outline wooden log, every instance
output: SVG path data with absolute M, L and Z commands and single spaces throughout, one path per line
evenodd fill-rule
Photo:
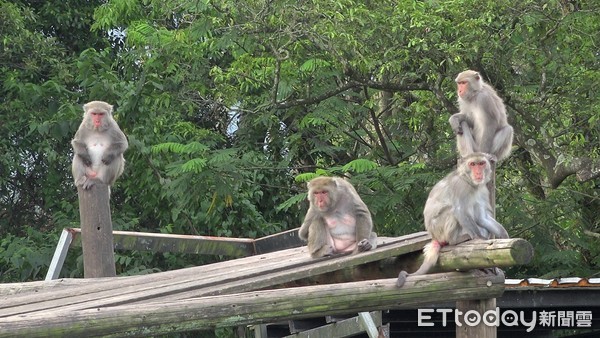
M 403 288 L 396 288 L 396 279 L 389 279 L 251 292 L 219 296 L 202 297 L 176 301 L 148 303 L 143 306 L 133 305 L 122 305 L 92 308 L 87 310 L 63 311 L 56 309 L 29 314 L 15 315 L 3 318 L 0 327 L 0 337 L 25 336 L 30 337 L 77 336 L 101 336 L 106 337 L 169 334 L 178 332 L 274 322 L 336 314 L 353 313 L 421 305 L 440 299 L 450 301 L 500 297 L 504 290 L 504 274 L 485 274 L 480 271 L 445 273 L 409 278 Z
M 498 267 L 508 267 L 518 265 L 528 264 L 533 259 L 533 247 L 528 241 L 518 238 L 507 239 L 473 240 L 454 246 L 447 246 L 442 248 L 439 260 L 434 271 L 443 271 L 466 270 L 475 268 Z
M 533 247 L 528 241 L 518 238 L 511 239 L 479 240 L 468 241 L 455 246 L 447 246 L 442 248 L 438 262 L 431 272 L 463 271 L 480 268 L 505 267 L 528 264 L 533 256 Z M 400 271 L 404 270 L 410 272 L 416 271 L 423 261 L 421 250 L 392 258 L 384 259 L 380 261 L 354 266 L 320 275 L 313 275 L 307 278 L 285 284 L 285 286 L 302 286 L 320 284 L 326 284 L 396 277 Z
M 110 193 L 108 185 L 97 183 L 89 189 L 78 188 L 81 227 L 82 231 L 82 243 L 84 270 L 84 278 L 111 277 L 116 276 L 116 272 L 113 240 L 109 198 Z

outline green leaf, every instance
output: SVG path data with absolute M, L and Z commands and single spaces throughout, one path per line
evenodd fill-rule
M 376 169 L 378 166 L 376 162 L 370 160 L 364 159 L 356 159 L 343 166 L 343 170 L 348 171 L 353 171 L 357 173 L 362 173 Z

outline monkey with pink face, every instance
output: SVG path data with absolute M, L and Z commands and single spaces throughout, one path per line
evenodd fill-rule
M 426 201 L 423 213 L 426 230 L 431 234 L 432 241 L 424 247 L 424 260 L 420 268 L 410 275 L 419 275 L 426 274 L 437 262 L 441 247 L 448 245 L 455 245 L 473 239 L 510 238 L 504 227 L 494 219 L 489 199 L 489 192 L 486 185 L 491 179 L 491 167 L 490 160 L 494 155 L 479 153 L 473 153 L 463 158 L 457 169 L 449 174 L 432 188 Z M 407 271 L 401 271 L 396 282 L 399 287 L 403 286 L 408 275 Z
M 299 237 L 303 240 L 308 241 L 307 247 L 310 254 L 313 258 L 345 253 L 356 253 L 375 249 L 377 245 L 377 235 L 373 231 L 373 225 L 370 213 L 366 205 L 361 199 L 353 186 L 342 178 L 324 177 L 317 177 L 308 182 L 308 198 L 310 205 L 302 225 L 299 230 Z
M 494 155 L 498 161 L 502 161 L 510 154 L 513 138 L 513 128 L 508 124 L 506 110 L 503 102 L 494 89 L 484 81 L 478 72 L 470 70 L 459 73 L 455 80 L 457 87 L 458 100 L 460 112 L 451 116 L 449 120 L 450 126 L 457 136 L 457 146 L 459 154 L 463 157 L 475 152 L 486 153 Z
M 75 185 L 84 189 L 90 189 L 95 183 L 100 182 L 111 186 L 123 172 L 125 162 L 123 154 L 128 147 L 128 140 L 112 116 L 113 106 L 103 101 L 91 101 L 83 106 L 84 113 L 82 122 L 71 143 L 74 151 L 74 155 L 72 163 L 72 172 Z

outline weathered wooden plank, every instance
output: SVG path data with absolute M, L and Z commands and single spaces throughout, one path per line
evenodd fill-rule
M 299 227 L 291 230 L 286 231 L 272 235 L 259 238 L 254 241 L 255 253 L 258 254 L 262 254 L 291 248 L 298 247 L 305 245 L 305 243 L 298 237 L 298 233 Z
M 89 278 L 90 279 L 78 278 L 63 278 L 51 280 L 38 281 L 19 283 L 6 283 L 0 284 L 0 299 L 16 299 L 17 296 L 23 296 L 28 297 L 30 293 L 35 293 L 37 294 L 47 292 L 62 290 L 69 288 L 77 288 L 86 285 L 97 285 L 102 282 L 115 280 L 116 278 L 121 279 L 135 278 L 140 276 L 125 276 L 121 277 Z M 13 296 L 11 297 L 2 298 L 5 296 Z
M 134 250 L 158 252 L 169 252 L 195 254 L 218 255 L 222 255 L 234 257 L 246 257 L 254 254 L 254 239 L 186 235 L 170 234 L 122 231 L 113 231 L 115 249 L 120 250 Z M 75 236 L 72 245 L 77 246 L 81 246 L 81 240 L 80 236 Z M 78 234 L 82 231 L 77 228 L 72 228 L 73 234 Z
M 361 333 L 365 331 L 361 324 L 358 316 L 350 318 L 319 327 L 303 331 L 283 337 L 286 338 L 320 338 L 343 337 L 347 337 Z M 369 313 L 373 319 L 374 323 L 378 327 L 382 325 L 382 316 L 381 311 L 374 311 Z
M 184 299 L 194 297 L 242 292 L 261 289 L 317 274 L 329 272 L 353 265 L 366 263 L 421 249 L 430 238 L 425 232 L 400 237 L 380 240 L 380 246 L 375 250 L 359 254 L 317 259 L 311 259 L 305 247 L 291 249 L 202 266 L 135 277 L 122 280 L 118 278 L 93 285 L 87 285 L 66 290 L 53 290 L 53 292 L 38 292 L 34 295 L 0 296 L 0 317 L 29 313 L 51 309 L 78 310 L 129 303 L 145 303 L 151 299 L 155 301 Z
M 500 297 L 504 290 L 504 274 L 485 274 L 475 270 L 467 273 L 455 272 L 408 278 L 405 288 L 396 288 L 396 279 L 390 279 L 261 291 L 165 302 L 154 302 L 143 305 L 124 305 L 73 311 L 56 310 L 11 316 L 1 319 L 0 337 L 26 336 L 31 337 L 56 337 L 61 336 L 112 337 L 130 335 L 153 335 L 214 328 L 273 322 L 283 320 L 322 316 L 333 313 L 339 314 L 388 309 L 424 304 L 433 299 L 443 299 L 450 301 Z
M 26 294 L 10 297 L 0 297 L 0 317 L 12 314 L 41 310 L 47 308 L 57 308 L 72 305 L 82 306 L 88 302 L 93 306 L 115 302 L 121 303 L 127 299 L 133 301 L 139 298 L 146 299 L 149 294 L 169 296 L 173 293 L 195 287 L 200 288 L 215 285 L 220 285 L 244 276 L 248 276 L 272 269 L 280 268 L 286 264 L 294 264 L 294 260 L 302 261 L 303 256 L 293 251 L 283 251 L 276 254 L 270 254 L 271 257 L 255 256 L 190 268 L 132 277 L 124 279 L 116 278 L 108 280 L 101 279 L 101 283 L 89 284 L 76 288 L 56 290 L 52 292 L 39 292 L 30 295 Z

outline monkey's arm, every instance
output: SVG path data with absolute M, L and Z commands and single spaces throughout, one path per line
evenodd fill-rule
M 310 207 L 301 226 L 298 233 L 300 239 L 307 241 L 308 239 L 310 225 L 314 220 L 314 212 Z
M 449 123 L 452 129 L 455 133 L 459 135 L 463 133 L 463 130 L 461 126 L 461 122 L 466 121 L 469 126 L 471 126 L 467 117 L 466 114 L 462 113 L 457 113 L 452 115 L 449 119 Z
M 92 162 L 87 148 L 84 142 L 81 141 L 77 138 L 76 138 L 71 141 L 75 156 L 79 157 L 85 166 L 91 166 Z
M 372 220 L 370 213 L 365 205 L 361 203 L 356 203 L 354 208 L 355 212 L 354 214 L 356 222 L 356 237 L 357 243 L 364 239 L 368 239 L 371 237 L 372 229 L 373 229 Z
M 485 238 L 480 229 L 477 221 L 478 217 L 478 213 L 482 210 L 477 210 L 477 205 L 480 201 L 477 199 L 486 198 L 487 189 L 484 185 L 480 190 L 473 189 L 467 182 L 463 181 L 465 175 L 453 176 L 452 184 L 448 187 L 453 190 L 451 202 L 452 204 L 452 215 L 457 221 L 462 233 L 468 235 L 469 239 L 481 238 Z M 486 193 L 477 193 L 482 191 Z M 449 243 L 453 245 L 457 243 Z M 467 165 L 465 162 L 463 166 Z M 477 194 L 477 196 L 472 196 Z
M 481 204 L 477 211 L 476 218 L 478 225 L 485 229 L 495 236 L 493 238 L 506 239 L 510 237 L 507 232 L 503 226 L 493 218 L 492 214 L 492 210 L 489 204 L 487 198 L 485 202 Z
M 115 129 L 106 132 L 110 132 L 110 144 L 105 151 L 101 159 L 104 165 L 108 165 L 112 163 L 116 157 L 124 153 L 128 147 L 128 143 L 126 137 L 122 131 L 115 125 L 111 126 Z

